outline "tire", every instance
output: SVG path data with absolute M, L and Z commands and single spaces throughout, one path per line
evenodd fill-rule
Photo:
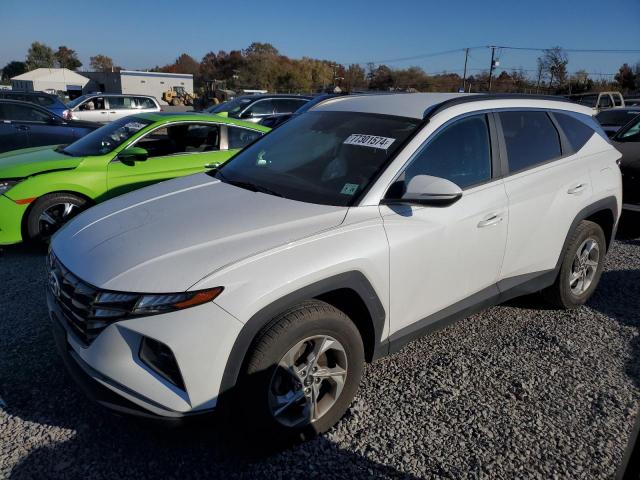
M 260 441 L 267 440 L 273 447 L 311 438 L 329 429 L 341 419 L 351 403 L 359 385 L 364 365 L 364 348 L 358 329 L 344 313 L 322 301 L 306 301 L 276 317 L 259 335 L 253 346 L 240 381 L 235 403 L 234 423 L 239 422 L 250 435 Z M 296 357 L 292 350 L 301 353 L 294 368 L 303 374 L 307 365 L 307 377 L 295 375 L 278 364 Z M 313 362 L 307 362 L 321 344 L 328 349 L 318 356 L 316 367 L 312 367 Z M 328 377 L 328 367 L 337 372 L 344 367 L 345 376 Z M 311 405 L 316 405 L 318 418 L 311 419 Z M 294 401 L 279 401 L 286 398 L 298 399 Z M 339 392 L 340 378 L 344 380 Z M 303 348 L 295 350 L 301 343 Z M 314 404 L 313 398 L 319 399 Z M 282 413 L 274 414 L 281 409 Z
M 603 270 L 606 250 L 606 242 L 604 232 L 598 224 L 590 221 L 581 221 L 572 234 L 562 260 L 560 271 L 553 285 L 542 292 L 548 303 L 557 308 L 568 309 L 576 308 L 586 303 L 596 289 Z M 589 248 L 591 241 L 595 244 L 586 258 L 585 276 L 576 280 L 576 270 L 580 270 L 580 261 L 577 257 L 579 248 L 583 255 Z M 593 248 L 597 249 L 597 264 L 593 266 L 594 258 Z M 580 281 L 586 282 L 580 286 Z
M 35 201 L 28 214 L 26 221 L 25 228 L 26 240 L 31 242 L 42 243 L 47 243 L 53 234 L 68 221 L 83 210 L 88 207 L 88 202 L 85 198 L 69 193 L 53 193 L 44 196 Z

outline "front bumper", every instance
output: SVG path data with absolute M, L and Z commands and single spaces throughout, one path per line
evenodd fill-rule
M 64 315 L 51 291 L 47 288 L 47 301 L 57 346 L 65 364 L 71 375 L 85 393 L 104 406 L 119 412 L 144 417 L 168 420 L 182 420 L 186 417 L 209 413 L 215 408 L 222 378 L 228 356 L 242 324 L 212 302 L 178 312 L 120 321 L 109 326 L 88 346 L 81 343 L 66 322 Z M 144 336 L 160 341 L 171 348 L 180 369 L 186 388 L 182 390 L 155 372 L 139 358 L 140 341 Z
M 22 220 L 29 204 L 19 205 L 4 195 L 0 195 L 0 245 L 7 245 L 22 242 Z

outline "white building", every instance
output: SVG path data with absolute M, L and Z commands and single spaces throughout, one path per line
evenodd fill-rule
M 161 104 L 167 104 L 162 99 L 162 93 L 174 87 L 183 87 L 187 93 L 193 94 L 193 75 L 189 74 L 184 74 L 122 70 L 118 72 L 83 72 L 91 81 L 85 90 L 88 91 L 98 91 L 104 93 L 136 94 L 151 95 L 155 97 Z
M 11 82 L 12 90 L 23 91 L 60 91 L 75 94 L 80 94 L 89 81 L 89 79 L 71 70 L 63 68 L 39 68 L 11 78 Z

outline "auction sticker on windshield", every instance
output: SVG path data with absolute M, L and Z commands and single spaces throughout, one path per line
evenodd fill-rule
M 362 134 L 352 134 L 342 143 L 350 145 L 366 146 L 385 150 L 396 140 L 392 138 L 378 136 Z

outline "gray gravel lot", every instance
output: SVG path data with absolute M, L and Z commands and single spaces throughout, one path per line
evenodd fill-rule
M 0 405 L 0 478 L 230 478 L 359 478 L 611 478 L 620 462 L 640 401 L 640 241 L 633 230 L 614 243 L 599 289 L 587 307 L 569 312 L 549 310 L 535 298 L 521 299 L 474 316 L 406 347 L 399 353 L 368 366 L 354 406 L 336 428 L 323 437 L 278 454 L 249 454 L 231 446 L 213 423 L 168 430 L 117 417 L 90 403 L 72 384 L 55 353 L 44 302 L 43 254 L 22 247 L 7 249 L 0 257 L 0 396 L 7 406 Z

